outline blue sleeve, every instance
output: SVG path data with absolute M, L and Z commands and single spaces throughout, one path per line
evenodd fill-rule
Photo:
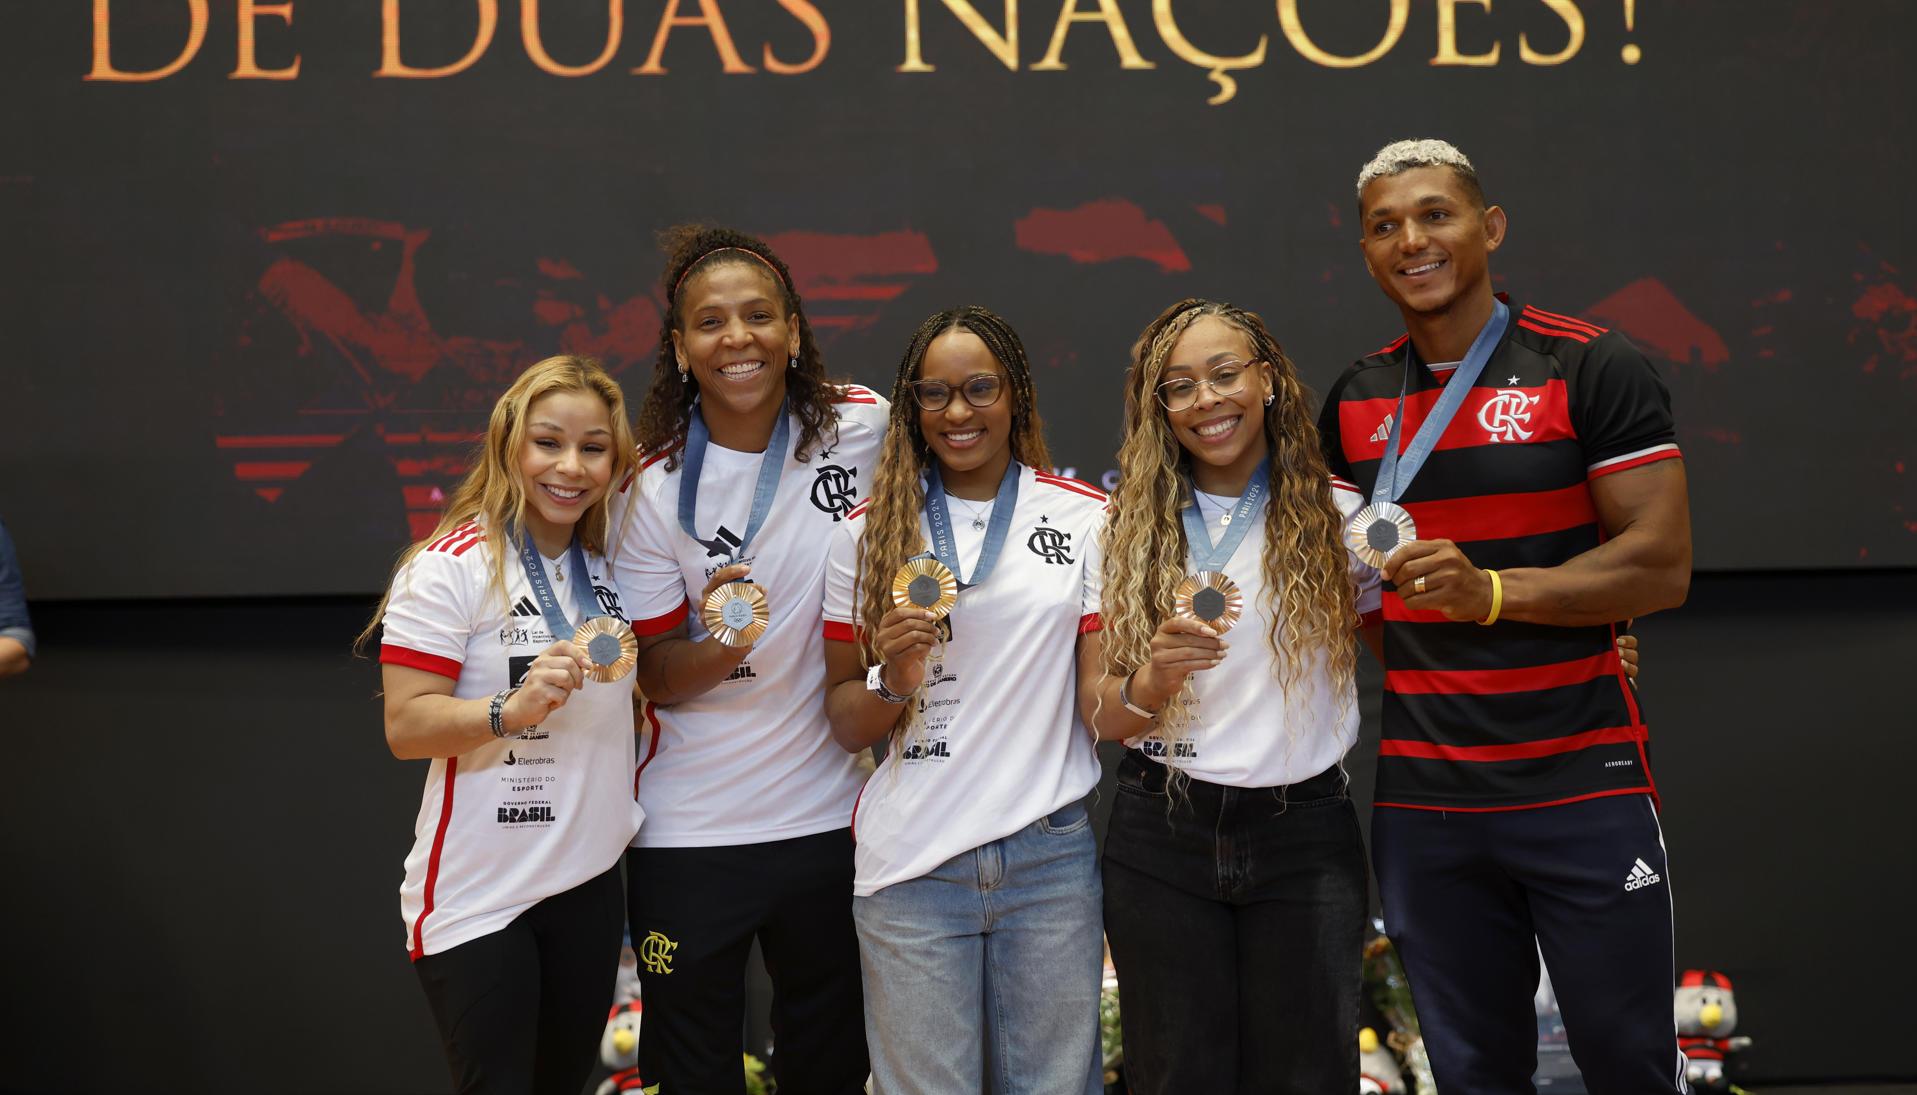
M 12 541 L 6 531 L 4 524 L 0 524 L 0 636 L 17 640 L 25 647 L 30 657 L 37 655 L 36 643 L 27 606 L 23 580 Z

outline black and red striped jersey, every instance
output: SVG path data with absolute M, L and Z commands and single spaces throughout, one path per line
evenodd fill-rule
M 1386 675 L 1376 793 L 1378 805 L 1465 810 L 1536 807 L 1614 794 L 1653 793 L 1644 717 L 1615 653 L 1615 627 L 1560 627 L 1504 620 L 1488 627 L 1409 609 L 1388 582 L 1383 598 Z M 1401 501 L 1415 521 L 1420 539 L 1452 539 L 1478 567 L 1553 567 L 1597 546 L 1603 537 L 1588 484 L 1596 477 L 1679 456 L 1667 391 L 1646 358 L 1621 335 L 1573 317 L 1512 305 L 1510 325 L 1478 380 Z M 1319 427 L 1331 469 L 1371 495 L 1412 350 L 1403 337 L 1352 365 L 1329 390 Z M 1401 453 L 1428 415 L 1449 375 L 1416 363 L 1412 371 L 1398 436 Z

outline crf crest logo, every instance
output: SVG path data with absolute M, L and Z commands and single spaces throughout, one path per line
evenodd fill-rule
M 856 505 L 856 467 L 848 468 L 834 464 L 827 464 L 819 468 L 810 495 L 811 503 L 821 511 L 831 514 L 835 523 L 843 519 Z
M 1028 540 L 1028 548 L 1048 564 L 1067 565 L 1074 561 L 1069 552 L 1070 546 L 1071 534 L 1049 527 L 1039 527 L 1034 530 Z
M 673 954 L 679 944 L 658 931 L 651 931 L 639 944 L 636 950 L 637 956 L 644 965 L 647 971 L 656 974 L 671 974 Z
M 1531 439 L 1533 432 L 1522 427 L 1531 421 L 1530 409 L 1540 401 L 1540 396 L 1513 389 L 1504 389 L 1484 404 L 1478 415 L 1479 423 L 1487 430 L 1491 443 L 1510 442 Z

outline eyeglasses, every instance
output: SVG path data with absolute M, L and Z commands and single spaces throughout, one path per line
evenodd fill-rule
M 1162 383 L 1156 389 L 1157 397 L 1166 410 L 1176 412 L 1187 410 L 1197 403 L 1200 386 L 1209 386 L 1216 396 L 1225 397 L 1236 395 L 1244 389 L 1250 368 L 1258 362 L 1246 363 L 1228 361 L 1213 368 L 1206 379 L 1179 378 Z
M 999 400 L 1003 392 L 1003 378 L 995 374 L 980 373 L 967 378 L 958 388 L 967 404 L 977 408 L 989 407 Z M 925 412 L 937 412 L 946 409 L 950 404 L 954 390 L 953 386 L 938 380 L 924 380 L 911 384 L 916 405 Z

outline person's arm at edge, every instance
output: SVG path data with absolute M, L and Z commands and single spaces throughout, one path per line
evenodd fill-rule
M 32 664 L 32 657 L 26 645 L 20 640 L 10 635 L 0 635 L 0 678 L 12 677 L 26 672 Z

